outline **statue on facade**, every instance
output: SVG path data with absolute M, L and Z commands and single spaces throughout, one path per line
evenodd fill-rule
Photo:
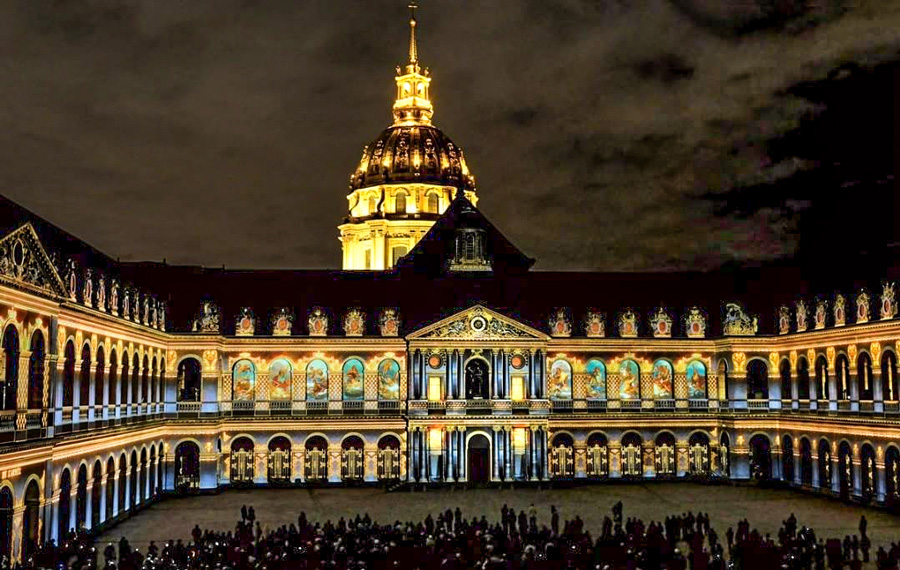
M 757 317 L 751 317 L 745 313 L 741 306 L 735 303 L 728 303 L 725 307 L 725 314 L 723 330 L 725 335 L 732 336 L 752 336 L 757 333 L 758 325 Z
M 218 308 L 212 301 L 203 301 L 201 308 L 201 314 L 194 320 L 192 328 L 193 332 L 216 333 L 220 332 L 220 321 Z
M 380 317 L 380 331 L 382 336 L 391 337 L 399 335 L 399 318 L 397 310 L 393 308 L 386 308 L 382 310 Z
M 253 314 L 252 309 L 248 307 L 244 307 L 240 311 L 235 324 L 235 332 L 236 336 L 252 336 L 255 331 L 255 318 Z

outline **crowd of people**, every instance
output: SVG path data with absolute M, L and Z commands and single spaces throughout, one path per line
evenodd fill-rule
M 379 524 L 366 514 L 349 520 L 311 522 L 302 511 L 296 523 L 272 529 L 263 529 L 252 506 L 241 508 L 241 519 L 231 532 L 193 529 L 190 541 L 171 540 L 160 546 L 151 541 L 143 553 L 132 547 L 124 536 L 117 545 L 110 543 L 100 552 L 89 535 L 72 533 L 59 545 L 45 544 L 22 568 L 137 570 L 178 570 L 399 569 L 631 569 L 704 570 L 862 568 L 871 558 L 866 517 L 860 519 L 859 536 L 824 540 L 790 514 L 775 537 L 753 530 L 746 519 L 727 529 L 723 543 L 707 514 L 686 512 L 658 522 L 623 516 L 623 506 L 620 501 L 604 519 L 598 536 L 592 536 L 579 516 L 560 522 L 560 512 L 551 506 L 548 520 L 539 521 L 536 506 L 517 511 L 504 505 L 496 522 L 485 518 L 466 518 L 458 507 L 420 521 Z M 900 545 L 894 543 L 887 549 L 880 545 L 872 561 L 879 570 L 899 569 Z

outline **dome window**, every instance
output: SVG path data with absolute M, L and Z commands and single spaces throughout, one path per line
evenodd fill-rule
M 401 193 L 397 194 L 396 198 L 395 207 L 395 212 L 399 214 L 406 214 L 406 194 L 401 192 Z
M 435 214 L 439 213 L 439 196 L 435 193 L 431 193 L 427 195 L 426 204 L 426 212 L 428 213 Z
M 479 229 L 466 228 L 464 229 L 459 229 L 456 234 L 454 255 L 450 264 L 450 270 L 455 271 L 489 271 L 491 266 L 485 252 L 485 235 L 483 230 Z

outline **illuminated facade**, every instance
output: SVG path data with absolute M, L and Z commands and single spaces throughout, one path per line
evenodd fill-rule
M 725 275 L 561 273 L 530 271 L 532 263 L 477 211 L 470 176 L 421 183 L 441 191 L 440 212 L 429 219 L 352 215 L 342 227 L 346 269 L 359 269 L 357 250 L 368 242 L 347 237 L 384 224 L 382 253 L 391 249 L 389 233 L 413 220 L 422 223 L 406 254 L 371 263 L 396 266 L 391 271 L 232 271 L 191 267 L 119 263 L 11 202 L 0 200 L 0 388 L 0 501 L 1 549 L 19 560 L 37 544 L 80 525 L 94 530 L 127 516 L 166 492 L 193 492 L 240 485 L 457 484 L 636 479 L 772 479 L 819 494 L 890 506 L 900 503 L 900 388 L 896 374 L 900 330 L 894 284 L 889 281 L 835 295 L 799 300 L 783 288 L 799 281 L 782 272 L 753 277 L 765 295 L 740 293 L 743 276 Z M 394 129 L 423 128 L 431 118 L 427 79 L 413 51 L 405 74 L 399 74 Z M 409 179 L 372 182 L 367 158 L 355 178 L 350 204 L 366 204 L 374 187 L 390 202 L 395 183 L 411 191 L 410 208 L 424 196 Z

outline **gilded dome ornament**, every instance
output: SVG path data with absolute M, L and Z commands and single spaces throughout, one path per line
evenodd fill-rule
M 216 304 L 209 300 L 202 302 L 200 314 L 194 320 L 192 328 L 192 332 L 213 333 L 220 333 L 220 319 L 219 310 Z
M 796 303 L 796 322 L 797 332 L 805 332 L 808 327 L 808 310 L 804 301 L 801 300 Z
M 870 320 L 869 296 L 866 290 L 862 289 L 856 298 L 856 323 L 866 323 Z
M 584 328 L 586 336 L 591 337 L 601 337 L 605 336 L 605 314 L 601 312 L 593 310 L 589 310 L 586 315 L 584 322 Z
M 365 313 L 356 308 L 351 308 L 346 314 L 344 318 L 343 328 L 346 336 L 362 336 L 365 331 Z
M 778 314 L 778 332 L 782 335 L 790 333 L 790 310 L 788 306 L 784 305 L 779 307 Z
M 571 325 L 571 320 L 564 308 L 559 308 L 552 313 L 549 322 L 551 336 L 556 337 L 567 337 L 571 335 L 572 326 Z
M 835 297 L 834 310 L 834 326 L 844 326 L 846 321 L 846 316 L 845 307 L 846 301 L 843 295 L 839 294 Z
M 309 335 L 312 336 L 326 336 L 328 328 L 328 317 L 322 308 L 316 307 L 310 311 L 308 319 Z
M 386 308 L 382 310 L 379 321 L 381 335 L 387 337 L 398 337 L 400 321 L 397 309 L 393 308 Z
M 692 307 L 685 318 L 685 327 L 686 333 L 689 338 L 704 338 L 706 330 L 706 319 L 703 313 L 699 307 Z
M 663 307 L 659 307 L 654 315 L 651 317 L 650 322 L 652 329 L 654 338 L 667 338 L 671 337 L 672 331 L 672 320 Z
M 638 333 L 637 318 L 636 314 L 630 309 L 628 309 L 619 316 L 618 329 L 619 336 L 625 338 L 632 338 L 637 337 Z
M 814 319 L 814 329 L 819 330 L 824 328 L 826 324 L 827 306 L 827 301 L 823 299 L 819 299 L 816 303 L 816 307 Z

